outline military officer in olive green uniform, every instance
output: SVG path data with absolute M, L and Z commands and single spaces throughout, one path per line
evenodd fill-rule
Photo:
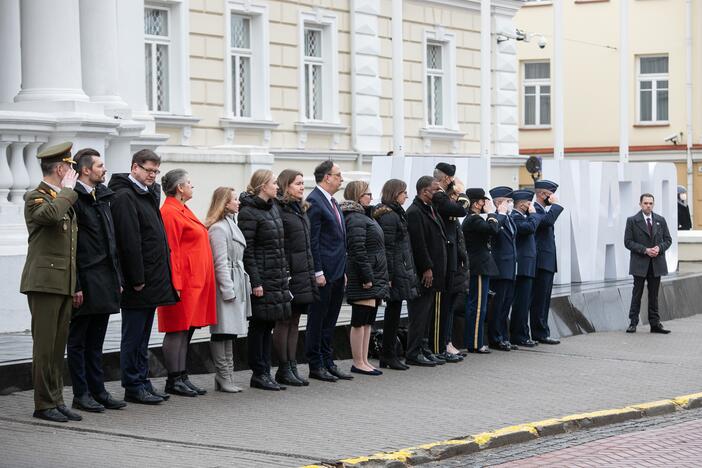
M 42 181 L 37 188 L 26 193 L 24 214 L 28 232 L 28 252 L 21 280 L 21 292 L 27 294 L 30 311 L 32 315 L 33 361 L 32 368 L 35 406 L 34 417 L 57 422 L 65 422 L 69 420 L 82 420 L 81 416 L 67 408 L 62 397 L 63 387 L 63 361 L 75 292 L 77 225 L 75 213 L 72 207 L 78 197 L 74 189 L 78 175 L 72 167 L 73 161 L 71 154 L 72 143 L 64 143 L 44 149 L 38 155 L 43 176 Z

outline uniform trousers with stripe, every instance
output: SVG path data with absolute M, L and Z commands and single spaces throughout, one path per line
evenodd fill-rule
M 483 275 L 476 275 L 470 274 L 469 289 L 466 311 L 466 341 L 467 349 L 472 352 L 481 348 L 484 344 L 484 333 L 490 277 Z
M 452 303 L 449 299 L 452 297 L 451 293 L 436 291 L 435 294 L 434 306 L 432 312 L 430 324 L 428 332 L 429 342 L 429 348 L 433 354 L 438 354 L 445 352 L 448 341 L 448 324 L 451 314 L 450 314 Z

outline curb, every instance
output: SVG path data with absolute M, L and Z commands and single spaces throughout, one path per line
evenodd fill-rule
M 354 467 L 366 467 L 370 468 L 381 467 L 396 468 L 417 465 L 481 451 L 486 449 L 525 442 L 539 438 L 600 426 L 614 424 L 630 420 L 663 415 L 683 410 L 702 408 L 702 392 L 656 401 L 631 405 L 621 408 L 575 414 L 561 417 L 501 428 L 493 431 L 405 448 L 394 452 L 382 452 L 371 455 L 342 459 L 331 463 L 325 462 L 315 465 L 308 465 L 303 468 Z

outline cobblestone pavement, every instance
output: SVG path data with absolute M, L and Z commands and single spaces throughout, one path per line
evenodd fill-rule
M 702 409 L 679 412 L 664 416 L 634 420 L 623 423 L 540 439 L 531 442 L 504 447 L 424 465 L 428 468 L 471 467 L 527 468 L 556 467 L 635 467 L 656 466 L 679 467 L 699 467 L 702 463 Z
M 123 466 L 130 461 L 145 459 L 154 465 L 191 466 L 298 466 L 317 461 L 363 455 L 473 434 L 506 426 L 570 414 L 619 407 L 702 391 L 702 315 L 665 323 L 672 335 L 653 335 L 640 328 L 639 334 L 601 333 L 569 337 L 558 346 L 540 346 L 534 350 L 469 356 L 463 363 L 431 368 L 414 368 L 406 372 L 387 371 L 380 377 L 357 376 L 353 381 L 329 384 L 313 381 L 308 388 L 290 388 L 284 392 L 266 392 L 247 388 L 250 372 L 237 372 L 234 381 L 246 388 L 242 394 L 230 395 L 214 392 L 212 375 L 191 376 L 195 382 L 211 390 L 205 396 L 194 398 L 172 397 L 169 402 L 151 408 L 130 404 L 125 410 L 86 415 L 81 423 L 47 424 L 32 418 L 32 392 L 22 392 L 0 397 L 0 466 L 90 466 Z M 110 382 L 107 387 L 119 397 L 123 396 L 118 382 Z M 71 389 L 65 388 L 65 397 L 70 403 Z M 155 379 L 156 386 L 163 386 L 163 379 Z M 350 362 L 339 363 L 348 370 Z

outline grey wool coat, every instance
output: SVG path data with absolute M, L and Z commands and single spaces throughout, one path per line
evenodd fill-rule
M 209 238 L 213 256 L 217 288 L 217 325 L 210 325 L 210 333 L 215 334 L 233 334 L 240 335 L 246 333 L 248 327 L 246 318 L 251 316 L 251 289 L 249 277 L 244 268 L 243 256 L 246 245 L 245 238 L 231 216 L 226 217 L 212 225 L 209 229 Z

